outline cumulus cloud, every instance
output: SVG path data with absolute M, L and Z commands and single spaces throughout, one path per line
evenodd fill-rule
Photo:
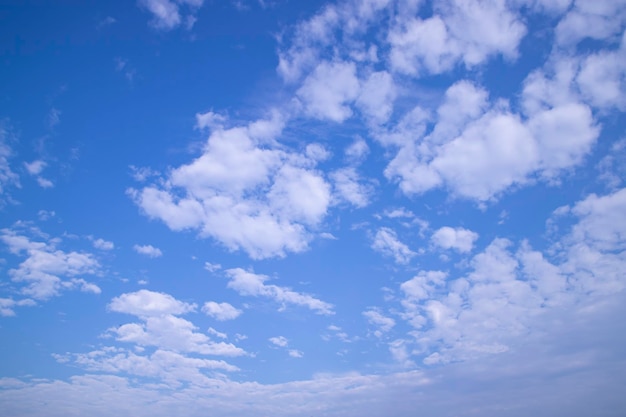
M 272 118 L 252 122 L 245 126 L 216 130 L 212 132 L 200 157 L 171 171 L 163 185 L 151 185 L 139 190 L 130 188 L 129 194 L 147 216 L 162 220 L 173 230 L 196 229 L 202 237 L 211 237 L 231 250 L 243 249 L 254 259 L 285 256 L 289 252 L 300 252 L 306 250 L 312 236 L 311 231 L 318 226 L 326 214 L 331 198 L 330 186 L 315 168 L 320 152 L 293 153 L 275 145 L 274 138 L 282 131 L 283 123 L 281 115 L 275 114 Z
M 153 258 L 161 257 L 162 255 L 162 251 L 158 248 L 155 247 L 151 245 L 140 245 L 134 244 L 133 248 L 137 253 Z
M 214 318 L 219 321 L 233 320 L 241 315 L 242 311 L 237 309 L 230 304 L 225 302 L 219 303 L 213 301 L 209 301 L 203 305 L 202 310 L 205 314 Z
M 471 251 L 474 243 L 478 237 L 478 234 L 470 230 L 463 228 L 453 228 L 445 226 L 435 231 L 431 237 L 431 240 L 435 245 L 445 249 L 454 249 L 462 253 L 466 253 Z
M 142 289 L 136 292 L 130 293 L 126 293 L 112 299 L 109 305 L 110 311 L 135 315 L 141 317 L 146 317 L 164 315 L 179 315 L 190 312 L 195 311 L 197 307 L 195 304 L 186 303 L 178 300 L 169 294 Z
M 438 2 L 434 5 L 436 14 L 426 20 L 408 15 L 401 16 L 389 32 L 388 39 L 391 46 L 390 61 L 392 68 L 399 72 L 412 75 L 420 75 L 424 73 L 432 73 L 437 74 L 451 69 L 459 60 L 469 67 L 479 65 L 493 55 L 500 54 L 508 58 L 517 58 L 517 48 L 527 30 L 514 10 L 509 9 L 506 3 L 501 1 L 487 3 L 473 0 Z
M 508 103 L 500 101 L 489 106 L 485 90 L 462 80 L 447 89 L 445 100 L 438 111 L 440 117 L 431 134 L 426 136 L 418 147 L 413 141 L 403 145 L 384 173 L 389 178 L 398 181 L 401 189 L 408 195 L 418 194 L 445 184 L 452 193 L 462 197 L 484 201 L 494 198 L 512 186 L 526 184 L 534 174 L 549 180 L 555 178 L 561 170 L 578 165 L 589 151 L 599 135 L 599 131 L 588 106 L 575 102 L 566 102 L 560 105 L 537 109 L 524 118 L 510 111 Z M 526 90 L 529 94 L 534 88 Z
M 391 229 L 383 226 L 382 228 L 378 229 L 373 239 L 372 245 L 372 249 L 386 256 L 392 257 L 399 264 L 407 264 L 417 254 L 398 239 L 396 232 Z
M 385 316 L 378 311 L 374 309 L 370 309 L 363 312 L 363 316 L 367 319 L 370 324 L 376 328 L 373 333 L 376 337 L 380 338 L 385 333 L 389 332 L 395 325 L 395 320 L 389 317 Z
M 96 249 L 105 250 L 113 250 L 115 246 L 113 242 L 104 240 L 104 239 L 99 238 L 94 240 L 93 241 L 93 245 Z
M 286 347 L 288 344 L 288 339 L 283 336 L 278 336 L 276 337 L 272 337 L 268 339 L 273 345 L 281 347 Z
M 16 267 L 9 270 L 9 275 L 14 283 L 18 285 L 19 292 L 36 300 L 45 300 L 58 295 L 64 290 L 77 289 L 84 292 L 100 293 L 100 288 L 96 285 L 78 277 L 88 275 L 97 275 L 100 271 L 100 264 L 92 254 L 74 251 L 66 252 L 57 248 L 60 239 L 52 239 L 42 234 L 38 230 L 34 231 L 39 239 L 28 237 L 29 231 L 16 226 L 12 229 L 1 229 L 0 234 L 0 240 L 6 244 L 12 254 L 27 258 Z
M 306 307 L 312 310 L 317 314 L 330 315 L 334 314 L 332 305 L 307 294 L 296 292 L 289 288 L 265 283 L 269 278 L 268 276 L 254 273 L 246 271 L 240 268 L 230 269 L 225 271 L 230 280 L 227 286 L 244 296 L 263 297 L 269 298 L 283 305 L 291 304 Z
M 316 118 L 338 122 L 342 122 L 353 114 L 349 106 L 357 97 L 359 93 L 359 82 L 356 76 L 356 67 L 354 63 L 338 62 L 321 62 L 303 83 L 302 87 L 298 90 L 297 95 L 304 103 L 306 114 Z
M 151 24 L 155 29 L 164 30 L 171 30 L 185 23 L 188 29 L 192 27 L 195 21 L 195 13 L 203 4 L 205 0 L 139 0 L 139 6 L 152 14 L 152 19 Z M 183 9 L 187 9 L 189 13 L 185 16 L 181 13 Z
M 196 331 L 197 327 L 191 322 L 178 316 L 196 310 L 196 305 L 181 301 L 168 294 L 144 290 L 131 293 L 126 293 L 114 298 L 110 303 L 108 307 L 110 311 L 134 315 L 140 319 L 140 323 L 128 323 L 109 329 L 107 333 L 118 341 L 137 345 L 141 347 L 150 346 L 169 351 L 184 353 L 196 353 L 206 355 L 231 356 L 240 356 L 246 354 L 242 349 L 228 343 L 212 341 L 207 335 Z

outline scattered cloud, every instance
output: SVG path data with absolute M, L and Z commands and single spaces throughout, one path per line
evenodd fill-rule
M 94 240 L 93 241 L 93 245 L 96 249 L 105 250 L 113 250 L 115 246 L 113 242 L 104 240 L 104 239 L 99 238 Z
M 471 251 L 475 242 L 478 238 L 478 234 L 470 230 L 461 227 L 457 228 L 453 228 L 446 226 L 435 231 L 431 237 L 431 242 L 437 246 L 446 249 L 454 249 L 462 253 L 466 253 Z
M 161 250 L 152 246 L 153 245 L 140 245 L 134 244 L 133 248 L 137 253 L 153 258 L 161 257 L 163 255 Z
M 241 315 L 242 311 L 237 309 L 230 304 L 225 302 L 219 303 L 210 301 L 203 304 L 202 311 L 206 314 L 214 318 L 219 321 L 233 320 Z
M 73 251 L 67 252 L 57 248 L 61 240 L 49 238 L 37 230 L 31 231 L 19 226 L 12 228 L 7 228 L 0 230 L 0 240 L 8 247 L 10 252 L 17 256 L 26 258 L 17 268 L 13 268 L 8 271 L 11 280 L 18 288 L 19 292 L 36 300 L 42 301 L 58 295 L 65 290 L 77 289 L 84 292 L 100 293 L 99 286 L 76 277 L 88 275 L 97 275 L 100 271 L 100 264 L 92 254 Z M 39 239 L 28 237 L 29 232 L 38 235 Z
M 236 291 L 242 296 L 265 297 L 270 298 L 284 306 L 290 304 L 306 307 L 312 310 L 317 314 L 328 315 L 334 314 L 332 305 L 306 294 L 296 292 L 288 288 L 274 285 L 268 285 L 264 283 L 270 278 L 265 275 L 261 275 L 246 271 L 240 268 L 230 269 L 225 271 L 230 280 L 227 286 Z
M 275 337 L 272 337 L 268 339 L 270 342 L 276 346 L 282 347 L 286 347 L 288 344 L 288 340 L 283 336 L 279 336 Z
M 398 240 L 396 232 L 391 229 L 386 227 L 383 227 L 378 229 L 373 239 L 372 245 L 372 249 L 386 256 L 391 257 L 399 264 L 407 264 L 417 254 L 409 249 L 407 245 Z

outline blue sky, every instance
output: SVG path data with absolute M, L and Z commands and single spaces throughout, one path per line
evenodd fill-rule
M 142 416 L 528 416 L 620 416 L 626 412 L 625 302 L 626 272 L 626 2 L 619 0 L 349 0 L 336 2 L 272 0 L 140 0 L 136 2 L 5 2 L 1 9 L 0 148 L 0 413 L 9 416 L 127 415 Z

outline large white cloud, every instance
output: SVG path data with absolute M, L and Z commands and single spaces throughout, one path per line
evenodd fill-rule
M 275 113 L 273 117 L 250 123 L 246 126 L 227 129 L 219 127 L 212 132 L 200 157 L 171 171 L 162 185 L 151 185 L 141 189 L 130 189 L 129 193 L 147 216 L 162 220 L 173 230 L 196 229 L 201 236 L 212 237 L 231 250 L 243 249 L 254 259 L 283 256 L 288 252 L 300 252 L 306 249 L 311 238 L 311 230 L 316 228 L 325 217 L 330 201 L 330 186 L 315 167 L 323 153 L 315 151 L 320 145 L 309 144 L 302 154 L 287 151 L 274 142 L 283 127 L 282 117 Z

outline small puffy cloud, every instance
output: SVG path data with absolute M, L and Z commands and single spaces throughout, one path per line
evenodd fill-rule
M 223 127 L 224 124 L 227 120 L 227 116 L 223 115 L 210 111 L 203 113 L 196 113 L 196 128 L 199 129 L 211 129 L 211 130 Z
M 14 310 L 15 307 L 28 306 L 32 306 L 36 305 L 35 301 L 29 299 L 15 300 L 11 298 L 0 298 L 0 316 L 7 317 L 15 316 L 16 314 Z
M 393 104 L 397 94 L 396 88 L 391 74 L 385 71 L 373 72 L 363 84 L 356 102 L 356 104 L 369 122 L 375 125 L 385 123 L 390 117 L 393 111 Z
M 204 266 L 205 269 L 210 272 L 215 272 L 221 269 L 222 268 L 221 264 L 217 264 L 211 263 L 207 261 Z
M 446 226 L 435 231 L 431 237 L 431 242 L 437 246 L 446 249 L 454 249 L 462 253 L 466 253 L 471 251 L 474 243 L 478 238 L 478 234 L 470 230 L 461 227 L 457 228 L 448 227 Z
M 109 304 L 108 308 L 112 311 L 122 313 L 130 314 L 141 317 L 148 317 L 166 315 L 178 315 L 194 311 L 197 305 L 183 302 L 176 299 L 169 294 L 142 289 L 136 292 L 126 293 L 114 298 Z
M 301 358 L 304 356 L 303 352 L 295 349 L 289 349 L 288 352 L 289 356 L 295 358 Z
M 230 304 L 225 302 L 219 303 L 213 301 L 209 301 L 203 305 L 202 310 L 205 314 L 214 318 L 219 321 L 223 321 L 235 319 L 241 315 L 242 311 L 237 309 Z
M 361 138 L 358 138 L 351 144 L 345 149 L 345 155 L 349 163 L 354 164 L 360 163 L 366 158 L 370 151 L 369 147 L 366 141 Z
M 386 256 L 392 257 L 399 264 L 406 264 L 410 262 L 411 258 L 417 254 L 408 248 L 409 247 L 398 239 L 397 234 L 391 228 L 381 227 L 376 233 L 373 239 L 372 245 L 372 249 Z
M 34 162 L 28 163 L 24 162 L 24 165 L 28 173 L 35 176 L 40 174 L 48 164 L 45 161 L 41 160 L 35 160 Z
M 283 336 L 279 336 L 275 337 L 272 337 L 268 339 L 271 343 L 277 346 L 282 347 L 286 347 L 288 344 L 288 339 Z
M 205 0 L 139 0 L 139 6 L 151 13 L 153 18 L 151 24 L 155 29 L 164 30 L 170 30 L 180 26 L 184 21 L 189 30 L 195 21 L 195 13 L 203 4 Z M 189 14 L 185 17 L 181 15 L 181 9 L 185 6 L 189 10 Z
M 362 208 L 368 205 L 370 201 L 370 197 L 373 192 L 371 184 L 365 183 L 355 169 L 350 167 L 342 168 L 332 172 L 330 175 L 334 188 L 335 197 L 340 201 L 344 201 L 355 206 L 355 207 Z
M 321 62 L 306 80 L 298 91 L 297 96 L 303 101 L 306 113 L 315 118 L 337 122 L 342 122 L 353 114 L 350 105 L 356 98 L 359 92 L 359 82 L 356 76 L 356 66 L 350 62 Z
M 114 244 L 113 242 L 104 240 L 105 239 L 98 238 L 93 241 L 93 245 L 96 249 L 105 250 L 110 250 L 114 249 Z
M 266 297 L 284 305 L 291 304 L 306 307 L 318 314 L 326 315 L 330 315 L 334 314 L 332 305 L 307 294 L 299 293 L 288 288 L 264 283 L 270 278 L 265 275 L 261 275 L 246 271 L 240 268 L 230 269 L 225 271 L 230 280 L 227 286 L 236 291 L 241 295 L 259 297 Z
M 228 337 L 226 333 L 220 332 L 211 327 L 206 331 L 210 334 L 219 338 L 223 339 L 227 339 Z
M 376 330 L 374 331 L 374 335 L 379 338 L 385 333 L 389 332 L 396 324 L 394 319 L 385 316 L 378 311 L 379 310 L 371 309 L 362 313 L 371 325 L 376 327 Z
M 133 246 L 133 248 L 137 253 L 153 258 L 161 257 L 163 252 L 159 249 L 150 245 L 137 245 L 137 244 Z

